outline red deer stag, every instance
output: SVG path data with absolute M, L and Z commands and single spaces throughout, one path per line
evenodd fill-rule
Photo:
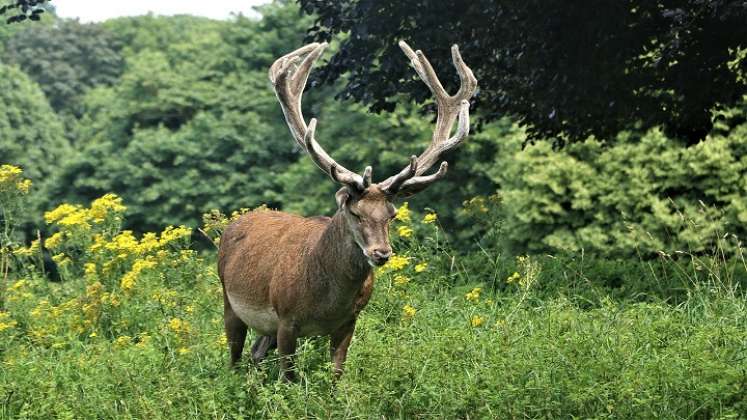
M 262 360 L 270 349 L 277 347 L 285 379 L 294 380 L 292 361 L 298 337 L 329 334 L 335 375 L 341 374 L 358 315 L 370 298 L 373 286 L 373 266 L 384 265 L 392 254 L 387 226 L 396 213 L 391 200 L 419 192 L 445 175 L 448 163 L 442 162 L 436 173 L 424 175 L 443 153 L 457 147 L 469 133 L 469 101 L 477 87 L 476 79 L 463 60 L 456 45 L 452 47 L 453 61 L 461 81 L 461 88 L 453 97 L 445 91 L 431 65 L 421 51 L 414 51 L 404 42 L 399 43 L 419 76 L 433 93 L 437 107 L 437 120 L 431 143 L 419 157 L 412 156 L 408 165 L 398 173 L 379 183 L 372 183 L 372 167 L 366 167 L 362 175 L 350 171 L 331 158 L 314 137 L 316 118 L 306 124 L 302 114 L 301 99 L 312 65 L 322 53 L 327 44 L 310 44 L 280 58 L 270 67 L 269 76 L 294 139 L 319 168 L 343 187 L 335 194 L 338 208 L 334 216 L 306 218 L 277 211 L 259 211 L 247 213 L 228 226 L 220 242 L 218 266 L 224 294 L 224 321 L 232 367 L 240 360 L 249 326 L 259 334 L 251 349 L 252 360 L 256 363 Z M 454 136 L 449 136 L 458 118 L 458 126 Z

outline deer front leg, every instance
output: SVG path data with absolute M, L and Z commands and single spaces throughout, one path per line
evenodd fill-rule
M 343 373 L 343 368 L 347 355 L 348 348 L 351 342 L 355 327 L 356 320 L 354 319 L 343 326 L 332 334 L 330 338 L 330 348 L 332 360 L 334 363 L 334 375 L 337 380 Z
M 277 335 L 277 345 L 280 361 L 281 372 L 285 380 L 291 382 L 296 381 L 293 363 L 293 357 L 296 351 L 297 340 L 298 336 L 298 328 L 292 323 L 281 322 L 278 328 Z

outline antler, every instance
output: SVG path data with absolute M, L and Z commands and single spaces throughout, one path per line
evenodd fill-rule
M 296 50 L 276 60 L 272 65 L 269 71 L 269 76 L 285 117 L 288 126 L 297 144 L 308 153 L 316 165 L 337 182 L 362 190 L 370 185 L 371 179 L 371 167 L 366 167 L 363 177 L 345 168 L 330 157 L 314 138 L 316 119 L 312 119 L 307 127 L 301 109 L 301 99 L 311 68 L 326 47 L 328 43 L 312 43 Z M 300 58 L 304 59 L 299 64 Z
M 413 51 L 405 41 L 400 41 L 399 46 L 410 60 L 411 64 L 419 76 L 434 95 L 437 107 L 437 120 L 431 143 L 419 157 L 411 156 L 409 164 L 397 174 L 378 184 L 388 194 L 410 195 L 423 189 L 444 176 L 448 167 L 447 161 L 442 162 L 437 172 L 428 176 L 422 176 L 435 162 L 439 160 L 442 154 L 458 146 L 469 133 L 469 100 L 475 93 L 477 86 L 477 81 L 471 70 L 464 62 L 461 56 L 457 45 L 453 45 L 451 49 L 453 63 L 457 70 L 461 83 L 459 90 L 455 95 L 449 95 L 444 89 L 433 68 L 421 50 Z M 459 124 L 453 137 L 449 136 L 457 119 Z

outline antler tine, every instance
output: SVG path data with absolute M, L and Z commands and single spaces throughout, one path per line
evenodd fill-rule
M 400 190 L 407 189 L 409 194 L 415 190 L 419 191 L 445 175 L 446 166 L 444 161 L 438 172 L 431 176 L 421 176 L 440 159 L 442 154 L 458 146 L 466 137 L 469 133 L 469 100 L 475 93 L 477 86 L 477 81 L 471 69 L 464 63 L 457 45 L 453 45 L 451 49 L 453 63 L 459 75 L 461 86 L 455 95 L 450 95 L 445 91 L 432 66 L 421 50 L 413 51 L 406 42 L 400 40 L 399 45 L 408 58 L 416 72 L 434 95 L 437 107 L 437 116 L 436 125 L 431 142 L 424 152 L 415 159 L 411 159 L 410 164 L 397 174 L 380 183 L 380 187 L 390 194 L 399 194 Z M 458 126 L 454 136 L 449 137 L 454 125 L 458 120 Z M 406 194 L 403 190 L 401 195 Z
M 269 78 L 272 84 L 289 128 L 297 144 L 303 148 L 310 156 L 316 165 L 336 181 L 361 190 L 365 188 L 365 178 L 347 169 L 332 159 L 315 139 L 316 119 L 312 119 L 307 127 L 302 113 L 301 104 L 302 95 L 314 62 L 319 58 L 326 47 L 327 43 L 312 43 L 283 56 L 276 60 L 269 69 Z M 370 171 L 367 167 L 368 173 L 368 178 L 370 181 Z M 297 62 L 302 58 L 301 64 Z
M 405 196 L 409 196 L 414 194 L 423 190 L 433 183 L 441 179 L 446 175 L 448 168 L 448 163 L 444 161 L 440 165 L 439 170 L 435 173 L 430 175 L 413 177 L 405 181 L 400 188 L 400 195 Z

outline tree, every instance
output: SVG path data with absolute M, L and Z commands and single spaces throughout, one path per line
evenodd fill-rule
M 47 190 L 54 181 L 56 166 L 65 159 L 69 151 L 69 146 L 65 138 L 62 124 L 47 102 L 40 88 L 18 69 L 0 64 L 0 163 L 14 164 L 23 168 L 25 176 L 31 179 L 34 184 L 30 199 L 33 208 L 40 217 L 46 198 Z
M 317 17 L 309 29 L 309 37 L 316 40 L 340 39 L 341 46 L 317 78 L 328 83 L 345 76 L 346 88 L 338 95 L 370 106 L 374 111 L 393 110 L 396 96 L 403 92 L 423 103 L 430 93 L 415 79 L 396 43 L 403 38 L 416 48 L 422 49 L 440 72 L 449 65 L 448 45 L 459 44 L 463 55 L 476 74 L 481 86 L 477 102 L 483 120 L 490 121 L 510 115 L 526 126 L 531 139 L 554 139 L 559 142 L 583 140 L 590 135 L 612 140 L 617 132 L 635 125 L 642 129 L 661 125 L 667 134 L 691 145 L 704 137 L 712 128 L 711 111 L 736 105 L 747 92 L 747 46 L 747 3 L 740 0 L 642 0 L 587 2 L 524 0 L 490 1 L 429 0 L 409 1 L 386 0 L 342 1 L 299 0 L 303 10 Z M 441 79 L 450 87 L 457 86 L 453 72 L 451 81 L 443 74 Z
M 113 84 L 122 72 L 124 63 L 120 54 L 121 46 L 109 31 L 96 24 L 81 24 L 77 20 L 57 19 L 53 25 L 41 26 L 27 26 L 14 34 L 7 44 L 4 60 L 19 67 L 40 85 L 55 110 L 61 113 L 79 117 L 82 111 L 80 101 L 87 91 L 95 86 Z

